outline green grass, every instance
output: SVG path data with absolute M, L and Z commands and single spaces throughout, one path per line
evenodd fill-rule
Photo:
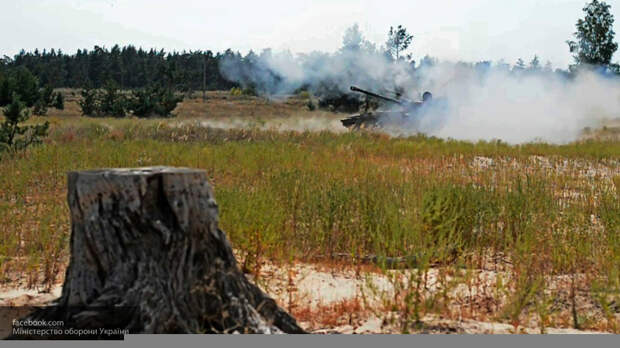
M 243 256 L 246 267 L 253 268 L 265 257 L 274 261 L 303 260 L 334 253 L 369 254 L 388 256 L 418 255 L 417 267 L 421 275 L 439 262 L 449 274 L 480 268 L 488 255 L 504 255 L 510 264 L 500 266 L 512 272 L 502 286 L 508 297 L 502 309 L 506 319 L 516 323 L 527 308 L 536 308 L 541 317 L 547 318 L 551 277 L 569 274 L 587 274 L 580 286 L 592 289 L 592 297 L 605 304 L 617 299 L 620 286 L 620 210 L 618 162 L 620 155 L 620 143 L 591 141 L 560 146 L 538 143 L 512 146 L 499 142 L 472 143 L 426 137 L 394 138 L 371 133 L 287 132 L 252 130 L 219 130 L 188 125 L 176 128 L 163 121 L 146 121 L 102 119 L 94 120 L 76 119 L 71 122 L 57 121 L 46 143 L 12 157 L 2 157 L 0 167 L 0 275 L 7 276 L 17 272 L 31 284 L 52 282 L 68 261 L 69 212 L 66 203 L 66 172 L 103 167 L 127 167 L 163 165 L 205 168 L 221 210 L 220 225 Z M 424 301 L 418 287 L 416 295 L 406 297 L 416 311 L 440 311 L 441 300 Z M 471 164 L 476 156 L 490 157 L 495 162 L 489 169 Z M 590 177 L 583 174 L 585 166 L 606 170 L 611 175 Z M 544 156 L 555 170 L 536 162 L 531 156 Z M 446 287 L 451 278 L 445 276 Z

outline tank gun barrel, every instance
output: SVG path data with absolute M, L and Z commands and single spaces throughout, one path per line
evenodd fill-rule
M 403 106 L 403 102 L 389 97 L 384 96 L 368 91 L 362 89 L 355 86 L 350 86 L 351 91 L 353 91 L 363 93 L 379 99 L 395 103 Z

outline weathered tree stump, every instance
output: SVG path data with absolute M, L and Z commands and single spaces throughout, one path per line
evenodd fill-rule
M 304 333 L 293 318 L 256 286 L 248 281 L 238 267 L 225 233 L 218 228 L 218 208 L 204 171 L 185 168 L 151 167 L 132 169 L 109 169 L 68 173 L 68 200 L 71 213 L 71 257 L 61 296 L 55 306 L 40 309 L 28 317 L 33 320 L 61 320 L 75 327 L 91 327 L 93 323 L 110 324 L 140 333 Z M 134 308 L 123 316 L 108 310 L 117 307 Z

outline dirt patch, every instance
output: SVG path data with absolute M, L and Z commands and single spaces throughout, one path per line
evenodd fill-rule
M 495 320 L 497 313 L 486 307 L 500 304 L 498 298 L 496 304 L 488 304 L 490 296 L 487 289 L 492 289 L 498 276 L 507 277 L 508 273 L 488 270 L 480 270 L 475 285 L 459 285 L 450 290 L 456 308 L 460 302 L 461 310 L 453 309 L 446 315 L 425 314 L 419 322 L 411 322 L 404 328 L 403 311 L 394 309 L 394 299 L 400 299 L 402 289 L 415 270 L 385 271 L 360 271 L 352 267 L 336 267 L 332 269 L 324 265 L 314 264 L 279 265 L 264 264 L 258 276 L 247 275 L 277 301 L 279 305 L 294 315 L 304 329 L 317 334 L 340 334 L 408 333 L 500 334 L 518 333 L 533 334 L 541 333 L 542 329 L 535 319 L 524 320 L 517 326 Z M 0 306 L 38 306 L 48 304 L 60 296 L 62 288 L 59 284 L 47 291 L 20 288 L 4 289 L 0 294 Z M 568 321 L 564 327 L 545 328 L 543 332 L 551 334 L 601 333 L 601 331 L 571 329 Z M 431 268 L 426 276 L 427 291 L 439 290 L 440 270 Z M 568 317 L 570 310 L 569 292 L 558 291 L 562 296 L 557 297 L 555 306 Z M 585 294 L 576 296 L 580 312 L 596 313 L 596 304 L 589 302 Z M 554 280 L 555 288 L 561 289 L 567 286 L 565 276 Z M 476 317 L 488 318 L 479 321 Z

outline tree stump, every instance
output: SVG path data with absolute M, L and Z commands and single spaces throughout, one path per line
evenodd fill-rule
M 218 208 L 204 171 L 185 168 L 150 167 L 131 169 L 107 169 L 90 171 L 72 172 L 68 174 L 68 201 L 71 213 L 71 256 L 61 296 L 54 306 L 40 309 L 29 316 L 30 320 L 61 320 L 74 327 L 92 327 L 93 323 L 110 324 L 140 333 L 304 333 L 293 318 L 256 286 L 240 271 L 225 233 L 218 228 Z M 106 309 L 120 307 L 133 309 L 123 316 Z

